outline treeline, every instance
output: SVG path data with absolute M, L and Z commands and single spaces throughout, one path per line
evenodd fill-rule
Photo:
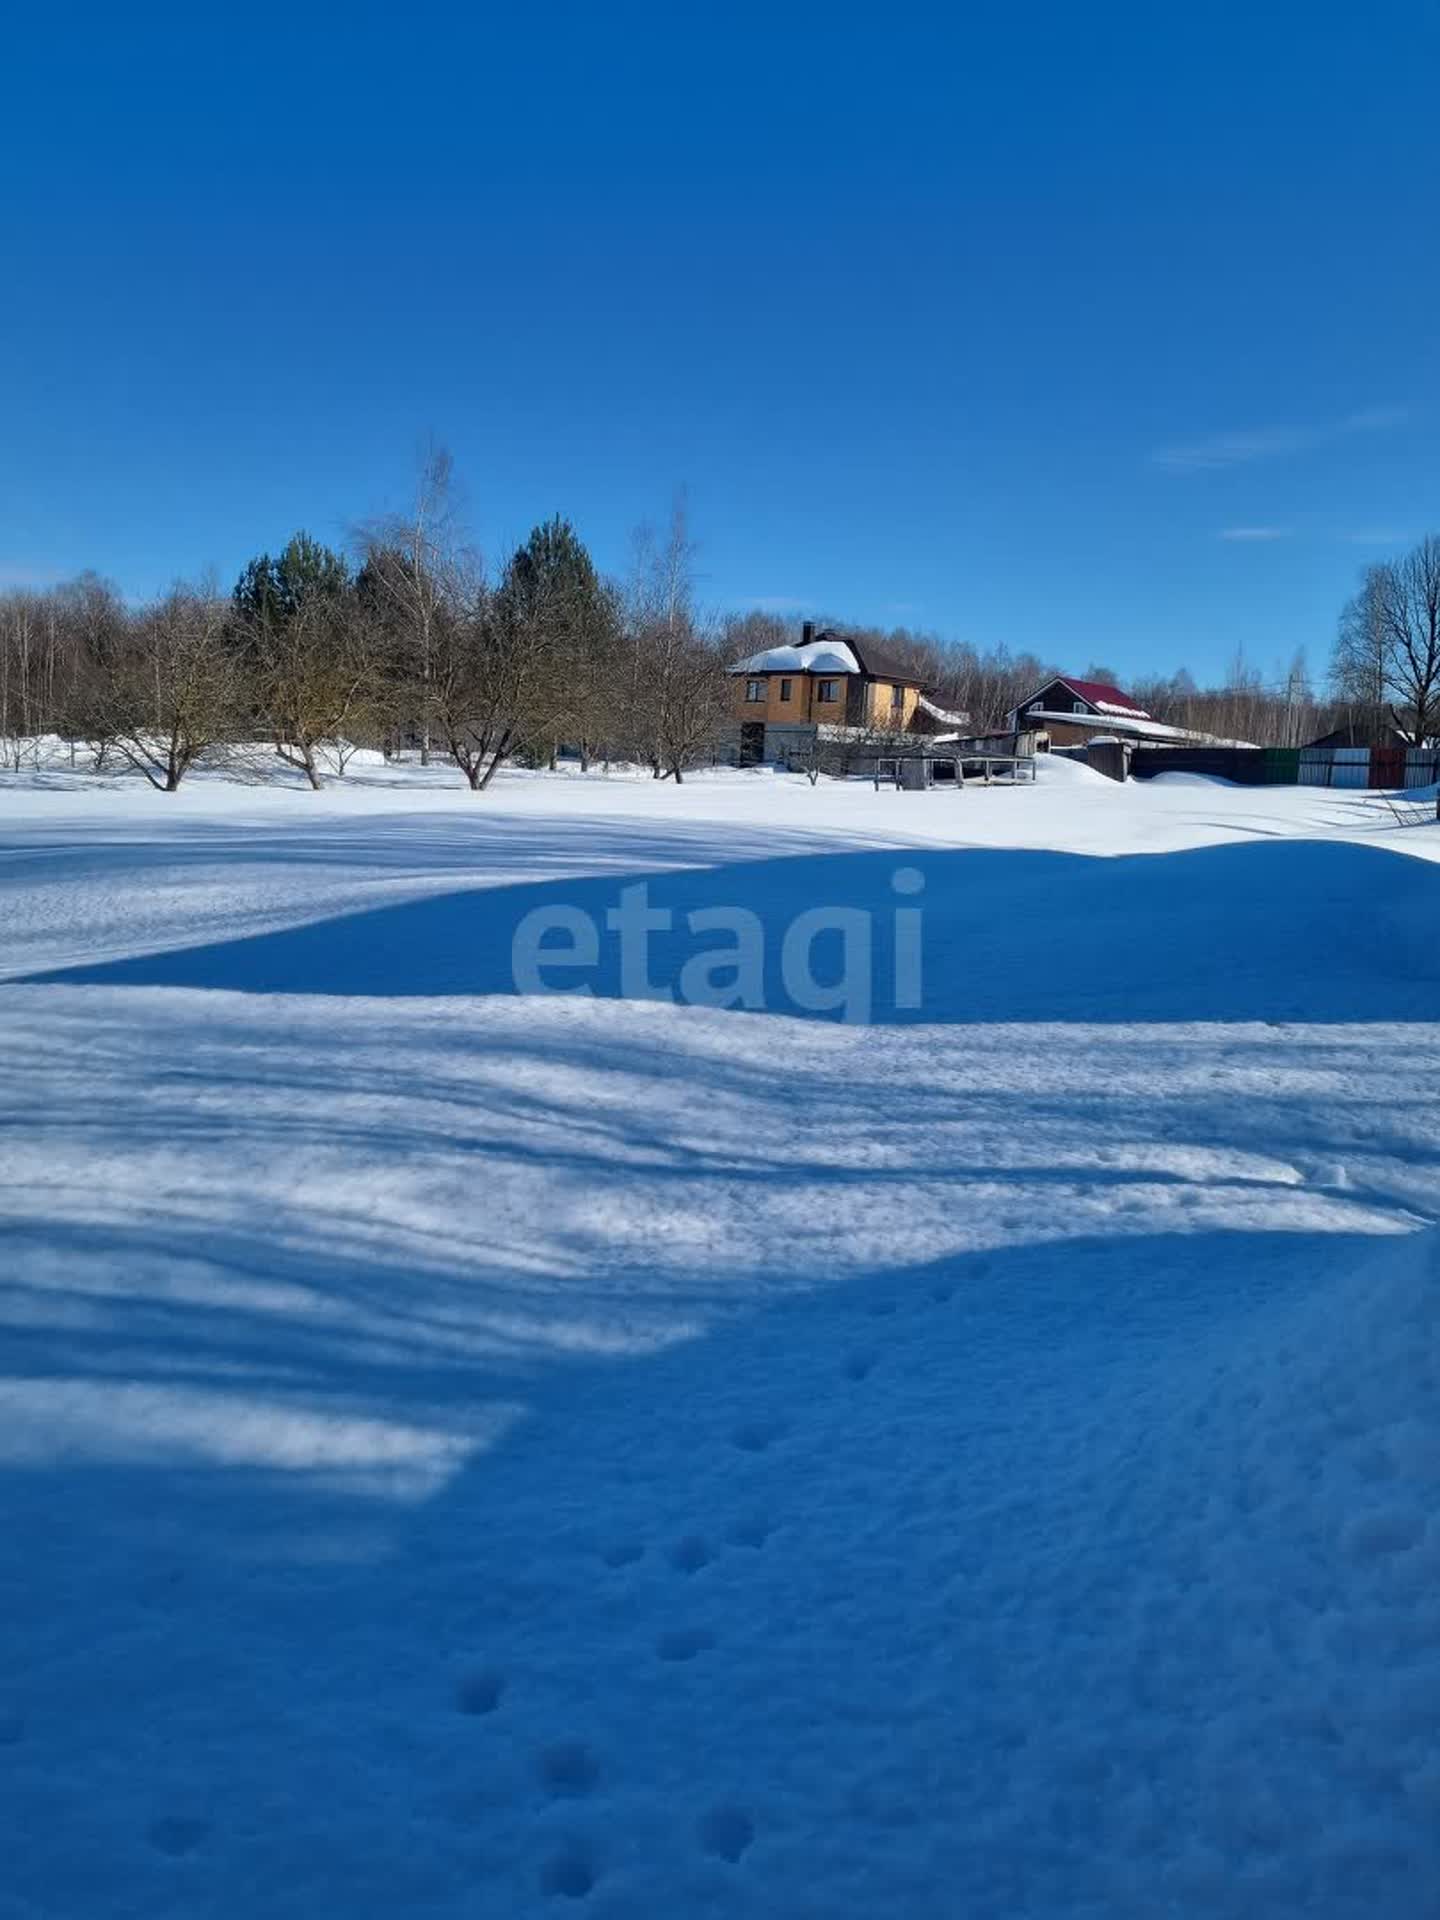
M 967 714 L 977 730 L 1002 727 L 1008 714 L 1059 668 L 1029 653 L 1012 654 L 1003 647 L 981 651 L 973 645 L 905 627 L 879 628 L 846 620 L 842 617 L 820 615 L 814 620 L 818 631 L 829 626 L 861 642 L 876 642 L 924 683 L 933 702 L 949 712 Z M 722 623 L 727 650 L 733 659 L 799 640 L 802 621 L 753 612 L 731 616 Z
M 1301 745 L 1340 724 L 1355 711 L 1354 697 L 1342 687 L 1323 694 L 1315 690 L 1302 652 L 1278 678 L 1269 680 L 1237 655 L 1221 684 L 1205 688 L 1183 668 L 1172 675 L 1129 678 L 1103 662 L 1049 659 L 1028 652 L 1014 653 L 1003 647 L 981 650 L 971 644 L 903 627 L 886 629 L 821 619 L 858 639 L 880 642 L 924 681 L 935 704 L 954 714 L 967 714 L 974 732 L 1003 729 L 1010 714 L 1047 681 L 1060 674 L 1120 686 L 1159 722 L 1256 745 Z M 725 625 L 726 636 L 736 657 L 798 638 L 799 623 L 755 613 L 732 617 Z
M 1398 560 L 1369 566 L 1362 576 L 1359 590 L 1343 610 L 1332 661 L 1332 680 L 1344 698 L 1360 709 L 1380 713 L 1415 745 L 1426 745 L 1440 735 L 1440 537 L 1429 536 Z
M 1237 657 L 1224 687 L 1200 690 L 1184 672 L 1167 681 L 1139 682 L 1129 690 L 1160 720 L 1262 745 L 1299 745 L 1335 730 L 1350 730 L 1358 745 L 1382 744 L 1387 731 L 1415 746 L 1428 745 L 1440 734 L 1440 539 L 1431 535 L 1398 559 L 1366 568 L 1358 592 L 1341 611 L 1324 695 L 1314 692 L 1303 652 L 1276 682 L 1269 683 Z
M 800 621 L 754 612 L 710 619 L 697 607 L 695 553 L 680 507 L 663 534 L 642 532 L 626 579 L 602 579 L 570 523 L 558 517 L 537 528 L 491 575 L 465 539 L 446 453 L 424 461 L 411 508 L 361 527 L 347 556 L 299 533 L 276 555 L 257 555 L 228 594 L 211 585 L 181 585 L 137 608 L 93 573 L 48 590 L 0 593 L 0 764 L 18 769 L 48 735 L 87 747 L 96 772 L 136 769 L 159 790 L 175 791 L 196 764 L 258 741 L 317 788 L 361 746 L 449 761 L 481 792 L 505 760 L 550 764 L 563 745 L 588 763 L 623 760 L 679 782 L 687 768 L 712 757 L 731 723 L 726 667 L 740 657 L 798 639 Z M 1237 657 L 1222 685 L 1202 688 L 1187 672 L 1128 683 L 1128 692 L 1160 722 L 1260 745 L 1299 745 L 1346 723 L 1372 731 L 1381 720 L 1421 742 L 1440 732 L 1440 540 L 1428 539 L 1401 561 L 1371 568 L 1343 614 L 1326 695 L 1314 691 L 1303 654 L 1271 682 Z M 906 628 L 879 630 L 817 615 L 817 624 L 881 643 L 924 683 L 934 703 L 978 732 L 1003 727 L 1008 714 L 1055 673 L 1126 685 L 1109 666 L 984 649 Z
M 1343 717 L 1342 704 L 1315 692 L 1303 654 L 1276 680 L 1268 682 L 1240 656 L 1234 660 L 1223 684 L 1201 688 L 1184 669 L 1167 678 L 1144 679 L 1130 686 L 1133 697 L 1159 722 L 1221 739 L 1263 746 L 1300 746 L 1329 732 Z
M 1416 746 L 1430 744 L 1440 732 L 1440 540 L 1430 536 L 1401 558 L 1366 568 L 1357 594 L 1342 608 L 1323 694 L 1313 688 L 1303 652 L 1271 683 L 1237 657 L 1223 686 L 1202 690 L 1183 671 L 1169 680 L 1136 682 L 1129 690 L 1158 720 L 1260 745 L 1296 746 L 1338 730 L 1350 732 L 1358 745 L 1383 744 L 1388 731 Z
M 195 765 L 259 740 L 316 788 L 361 745 L 449 760 L 479 792 L 508 758 L 544 765 L 565 743 L 587 763 L 600 755 L 648 765 L 657 778 L 675 778 L 711 751 L 728 709 L 725 638 L 696 608 L 692 545 L 679 507 L 664 537 L 641 533 L 627 581 L 603 581 L 570 524 L 559 517 L 537 528 L 490 578 L 463 537 L 446 454 L 426 460 L 411 511 L 362 528 L 353 561 L 304 534 L 250 562 L 229 595 L 210 585 L 180 585 L 138 609 L 93 574 L 47 591 L 0 595 L 0 754 L 16 768 L 44 735 L 86 744 L 97 771 L 135 769 L 160 790 L 175 791 Z

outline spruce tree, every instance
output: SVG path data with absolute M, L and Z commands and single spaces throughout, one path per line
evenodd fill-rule
M 496 594 L 495 617 L 513 633 L 522 633 L 541 657 L 537 683 L 544 688 L 540 732 L 550 756 L 561 742 L 576 745 L 584 765 L 605 739 L 613 682 L 617 629 L 613 596 L 607 592 L 585 547 L 569 521 L 558 515 L 538 526 L 510 558 Z

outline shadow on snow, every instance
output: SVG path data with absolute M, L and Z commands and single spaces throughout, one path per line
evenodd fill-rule
M 216 989 L 258 994 L 407 997 L 515 994 L 514 945 L 532 914 L 584 916 L 596 931 L 593 964 L 541 968 L 545 987 L 612 998 L 701 998 L 686 964 L 712 953 L 711 983 L 722 996 L 736 981 L 720 954 L 735 951 L 735 931 L 705 922 L 717 910 L 750 914 L 764 955 L 758 1011 L 837 1018 L 822 989 L 843 977 L 842 934 L 823 922 L 849 915 L 850 969 L 862 953 L 868 989 L 849 1005 L 867 1004 L 873 1022 L 1377 1021 L 1434 1019 L 1440 978 L 1434 932 L 1440 921 L 1440 866 L 1386 851 L 1328 842 L 1286 841 L 1108 858 L 1035 851 L 985 850 L 836 853 L 618 876 L 511 884 L 451 892 L 237 939 L 26 976 L 30 981 Z M 923 991 L 919 1007 L 896 1005 L 896 909 L 922 911 Z M 643 973 L 606 917 L 635 886 L 665 923 L 646 934 Z M 800 944 L 808 989 L 797 994 L 782 965 L 786 932 L 807 911 L 823 924 Z M 924 876 L 919 892 L 897 892 L 893 876 L 907 868 Z M 550 955 L 574 946 L 569 932 L 543 936 Z

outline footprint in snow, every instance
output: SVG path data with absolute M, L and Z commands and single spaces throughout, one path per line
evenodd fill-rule
M 697 1535 L 688 1535 L 676 1543 L 669 1552 L 669 1560 L 672 1567 L 685 1574 L 693 1574 L 709 1564 L 712 1558 L 711 1552 L 704 1540 Z
M 715 1635 L 707 1629 L 701 1628 L 673 1629 L 661 1634 L 657 1642 L 656 1649 L 659 1659 L 669 1662 L 680 1662 L 687 1661 L 706 1651 L 713 1649 L 717 1643 Z
M 568 1798 L 581 1797 L 591 1792 L 599 1778 L 599 1764 L 591 1749 L 582 1741 L 567 1741 L 555 1744 L 543 1750 L 539 1757 L 537 1770 L 541 1782 L 553 1798 Z
M 731 1525 L 726 1537 L 730 1544 L 754 1550 L 762 1548 L 768 1540 L 773 1530 L 769 1522 L 762 1516 L 745 1516 Z
M 702 1815 L 696 1827 L 701 1846 L 707 1852 L 733 1864 L 737 1864 L 754 1839 L 753 1822 L 743 1810 L 732 1806 L 719 1806 Z
M 504 1688 L 504 1676 L 494 1669 L 480 1669 L 463 1676 L 456 1685 L 455 1702 L 457 1710 L 463 1714 L 476 1716 L 488 1715 L 498 1707 Z
M 564 1849 L 551 1857 L 542 1869 L 540 1879 L 541 1892 L 547 1895 L 582 1900 L 592 1891 L 596 1880 L 596 1874 L 586 1855 L 580 1850 L 572 1847 Z
M 182 1857 L 194 1851 L 209 1834 L 208 1822 L 198 1818 L 171 1815 L 161 1817 L 152 1823 L 147 1834 L 150 1845 L 157 1851 L 174 1858 Z

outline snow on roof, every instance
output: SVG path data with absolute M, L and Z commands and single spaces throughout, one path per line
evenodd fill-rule
M 768 649 L 741 660 L 728 669 L 731 674 L 754 674 L 776 672 L 802 672 L 840 674 L 860 673 L 861 669 L 855 654 L 847 643 L 831 637 L 800 646 L 784 645 Z
M 1255 743 L 1222 738 L 1201 732 L 1174 727 L 1150 719 L 1148 715 L 1137 717 L 1119 717 L 1106 713 L 1107 737 L 1122 736 L 1127 738 L 1179 745 L 1193 745 L 1251 747 Z M 1071 712 L 1032 709 L 1024 714 L 1026 725 L 1036 722 L 1084 726 L 1088 716 Z
M 1064 687 L 1097 712 L 1121 718 L 1149 720 L 1153 717 L 1129 696 L 1113 685 L 1057 675 L 1020 701 L 1017 712 L 1054 686 Z
M 968 725 L 970 718 L 968 713 L 952 712 L 941 707 L 922 694 L 917 697 L 917 705 L 929 715 L 945 724 L 958 728 Z
M 1134 717 L 1105 716 L 1107 725 L 1129 737 L 1182 740 L 1200 738 L 1138 714 Z M 1026 725 L 1036 722 L 1084 726 L 1088 718 L 1093 722 L 1094 717 L 1061 710 L 1032 709 L 1023 714 Z
M 728 671 L 736 674 L 753 671 L 800 671 L 802 666 L 800 649 L 792 646 L 779 646 L 747 657 L 734 664 Z
M 1152 718 L 1148 712 L 1120 689 L 1108 683 L 1095 682 L 1059 676 L 1060 682 L 1083 700 L 1096 707 L 1099 712 L 1145 720 Z
M 1099 712 L 1124 717 L 1149 718 L 1146 710 L 1136 707 L 1126 707 L 1118 706 L 1113 702 L 1101 700 L 1093 702 Z

